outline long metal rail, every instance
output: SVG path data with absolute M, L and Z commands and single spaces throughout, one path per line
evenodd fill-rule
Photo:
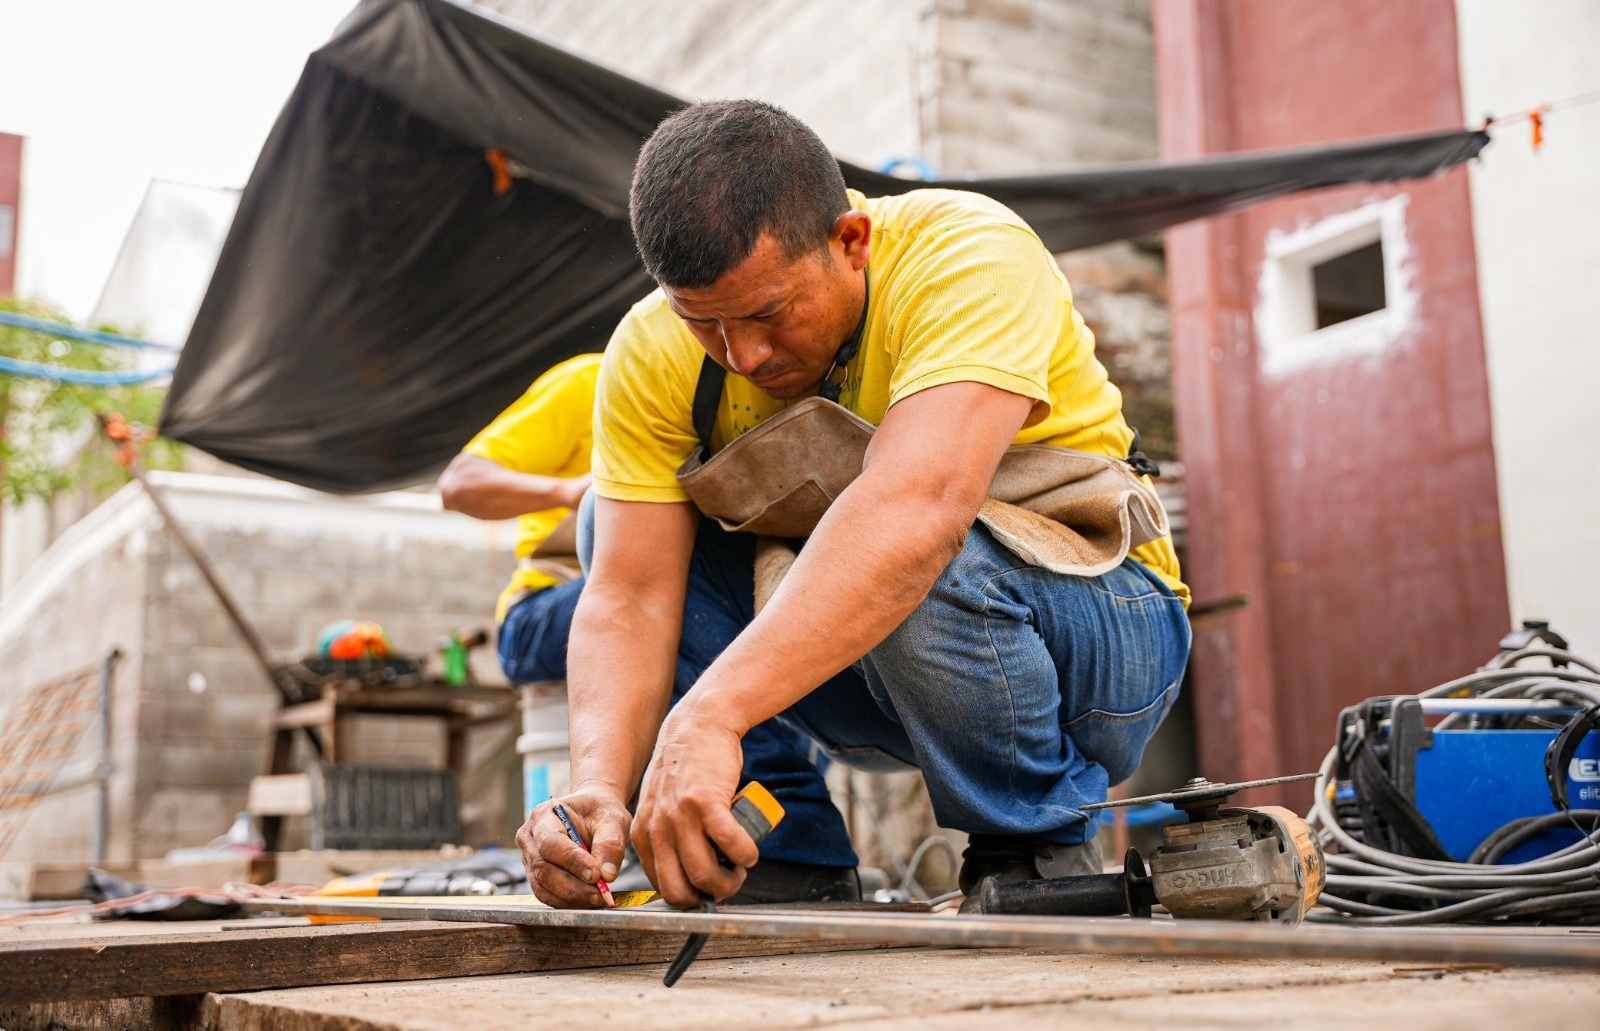
M 1481 965 L 1547 967 L 1600 971 L 1600 935 L 1588 929 L 1564 930 L 1517 928 L 1362 928 L 1321 925 L 1283 926 L 1257 923 L 988 915 L 941 915 L 861 912 L 757 911 L 682 912 L 664 909 L 554 910 L 535 903 L 435 900 L 399 901 L 301 898 L 292 900 L 253 900 L 243 903 L 248 909 L 302 915 L 330 915 L 500 923 L 559 928 L 610 929 L 674 934 L 707 933 L 716 936 L 774 936 L 833 941 L 865 940 L 942 947 L 1036 948 L 1119 955 L 1179 957 L 1366 960 L 1435 965 Z

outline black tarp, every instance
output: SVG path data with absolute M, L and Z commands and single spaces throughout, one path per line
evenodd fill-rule
M 355 493 L 415 481 L 435 471 L 547 367 L 577 352 L 601 349 L 615 323 L 651 286 L 636 259 L 625 214 L 629 176 L 642 139 L 683 100 L 587 62 L 494 17 L 451 0 L 366 0 L 310 60 L 258 159 L 170 386 L 160 432 L 252 470 L 323 490 Z M 1055 252 L 1085 247 L 1232 210 L 1267 197 L 1327 185 L 1418 177 L 1442 171 L 1476 154 L 1488 140 L 1482 132 L 1454 131 L 1297 150 L 1227 156 L 1186 163 L 1142 163 L 1040 176 L 942 181 L 995 196 L 1025 217 Z M 921 184 L 845 165 L 846 181 L 870 195 L 900 192 Z M 509 156 L 516 178 L 503 194 L 485 153 L 492 147 Z

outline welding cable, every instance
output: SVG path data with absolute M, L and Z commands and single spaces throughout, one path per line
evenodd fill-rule
M 1561 826 L 1571 822 L 1586 823 L 1590 825 L 1587 829 L 1591 832 L 1600 827 L 1600 810 L 1584 809 L 1525 817 L 1505 825 L 1492 833 L 1480 843 L 1469 858 L 1467 862 L 1478 864 L 1494 864 L 1503 856 L 1524 842 L 1552 828 Z
M 917 884 L 915 877 L 915 872 L 930 849 L 941 846 L 948 854 L 955 869 L 960 869 L 961 858 L 953 843 L 941 835 L 934 834 L 926 838 L 916 847 L 906 865 L 906 872 L 899 885 L 898 891 L 907 892 L 913 884 Z M 923 889 L 922 894 L 927 895 Z
M 1339 754 L 1337 744 L 1322 763 L 1309 819 L 1326 851 L 1328 876 L 1320 907 L 1307 918 L 1316 921 L 1397 926 L 1461 921 L 1552 920 L 1589 923 L 1600 921 L 1600 810 L 1572 810 L 1515 820 L 1487 836 L 1465 863 L 1422 859 L 1394 854 L 1356 839 L 1338 823 L 1332 787 Z M 1482 669 L 1416 695 L 1420 698 L 1464 697 L 1549 699 L 1582 708 L 1600 705 L 1600 667 L 1565 649 L 1536 646 L 1500 654 Z M 1551 829 L 1570 825 L 1580 833 L 1577 841 L 1541 857 L 1521 863 L 1497 865 L 1496 861 L 1518 846 Z M 1440 730 L 1460 722 L 1470 714 L 1448 714 L 1436 727 Z M 1531 668 L 1521 664 L 1532 659 L 1552 662 L 1551 668 Z

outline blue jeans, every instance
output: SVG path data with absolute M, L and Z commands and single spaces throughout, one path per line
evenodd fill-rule
M 1191 635 L 1183 605 L 1153 573 L 1133 559 L 1099 578 L 1066 576 L 1029 565 L 1001 546 L 980 523 L 917 609 L 866 656 L 745 737 L 745 778 L 761 780 L 785 807 L 786 817 L 762 845 L 763 856 L 801 863 L 853 867 L 857 859 L 820 773 L 807 757 L 812 738 L 833 758 L 866 770 L 921 768 L 939 825 L 972 833 L 1036 836 L 1064 844 L 1091 838 L 1097 825 L 1080 807 L 1104 799 L 1109 787 L 1133 773 L 1151 736 L 1177 696 Z M 691 567 L 673 698 L 679 699 L 753 618 L 753 536 L 726 532 L 707 518 L 698 531 Z
M 498 633 L 497 647 L 501 665 L 509 681 L 514 685 L 543 681 L 566 679 L 568 642 L 573 615 L 585 579 L 581 578 L 542 589 L 518 601 L 507 613 Z

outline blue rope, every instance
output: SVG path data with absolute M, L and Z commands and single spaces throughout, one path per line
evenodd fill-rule
M 5 373 L 83 385 L 104 386 L 132 385 L 170 376 L 173 371 L 171 367 L 142 371 L 106 371 L 79 369 L 22 361 L 0 356 L 0 373 Z
M 97 331 L 80 329 L 69 324 L 36 318 L 13 312 L 0 311 L 0 324 L 96 344 L 165 351 L 176 353 L 181 349 L 171 345 L 152 342 L 133 337 Z
M 915 174 L 916 178 L 925 181 L 930 181 L 938 178 L 938 173 L 934 166 L 920 157 L 896 156 L 888 159 L 879 166 L 878 171 L 885 175 L 895 175 L 900 168 L 910 168 Z

